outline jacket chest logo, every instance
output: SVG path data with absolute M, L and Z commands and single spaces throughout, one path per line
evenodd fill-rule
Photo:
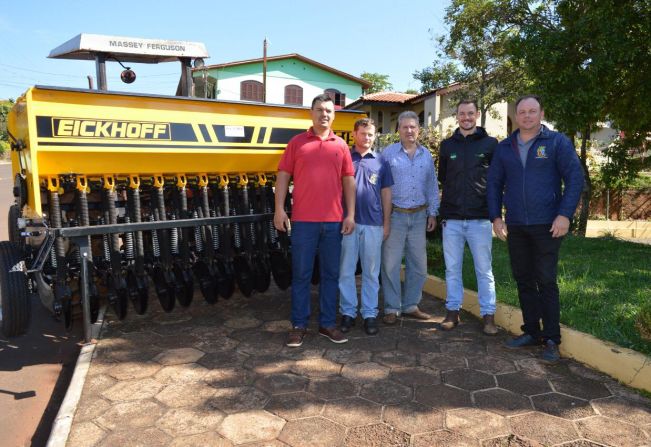
M 371 183 L 372 185 L 376 185 L 378 180 L 378 176 L 376 173 L 372 173 L 368 178 L 370 184 Z
M 546 146 L 539 146 L 536 151 L 536 159 L 547 159 L 548 157 L 546 151 Z
M 456 153 L 452 153 L 451 155 L 450 153 L 450 158 L 451 160 L 455 160 L 457 158 L 457 154 Z

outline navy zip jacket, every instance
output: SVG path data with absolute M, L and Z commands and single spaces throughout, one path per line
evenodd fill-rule
M 571 219 L 576 209 L 583 186 L 584 179 L 583 170 L 571 141 L 563 134 L 550 130 L 543 125 L 540 134 L 536 137 L 527 154 L 526 167 L 523 167 L 518 150 L 517 137 L 519 130 L 499 143 L 495 150 L 488 174 L 487 195 L 490 221 L 502 216 L 502 204 L 506 207 L 506 225 L 524 225 L 551 224 L 559 214 Z M 561 182 L 565 186 L 561 190 Z

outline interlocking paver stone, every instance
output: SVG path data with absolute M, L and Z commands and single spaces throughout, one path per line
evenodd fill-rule
M 373 356 L 373 361 L 383 365 L 391 368 L 396 367 L 402 367 L 415 366 L 417 363 L 417 355 L 409 353 L 400 351 L 385 351 L 383 352 L 375 353 Z
M 415 434 L 438 430 L 443 428 L 444 420 L 444 412 L 435 410 L 427 406 L 414 402 L 410 402 L 400 405 L 394 405 L 385 407 L 383 418 L 386 423 L 398 429 L 410 434 Z
M 245 411 L 261 409 L 265 406 L 269 399 L 268 395 L 259 389 L 249 386 L 243 387 L 236 387 L 217 389 L 213 395 L 205 404 L 210 408 L 217 408 L 229 414 Z
M 188 436 L 183 436 L 175 438 L 169 446 L 170 447 L 195 447 L 199 446 L 222 447 L 232 447 L 233 443 L 214 432 L 207 432 Z
M 602 415 L 617 419 L 624 420 L 638 426 L 643 426 L 651 424 L 651 405 L 644 405 L 640 403 L 617 397 L 593 400 L 591 405 Z
M 469 437 L 481 439 L 486 439 L 509 434 L 510 428 L 505 417 L 500 416 L 495 413 L 483 410 L 472 408 L 465 408 L 448 411 L 446 415 L 445 423 L 447 428 Z
M 344 365 L 341 371 L 341 375 L 354 381 L 365 383 L 371 381 L 379 381 L 388 378 L 390 371 L 390 369 L 377 363 L 371 362 L 362 362 L 364 363 L 348 364 Z
M 407 402 L 412 400 L 413 396 L 413 392 L 411 387 L 403 385 L 391 380 L 384 380 L 363 385 L 360 394 L 360 396 L 372 401 L 387 405 L 398 404 L 402 402 Z
M 447 430 L 441 430 L 424 434 L 414 435 L 412 443 L 412 447 L 430 447 L 434 446 L 457 447 L 461 447 L 478 446 L 479 444 L 477 440 L 464 436 L 458 433 Z
M 390 373 L 390 379 L 398 382 L 404 385 L 413 386 L 432 385 L 441 384 L 441 375 L 439 371 L 428 367 L 405 367 L 403 368 L 393 368 Z
M 159 363 L 151 362 L 126 362 L 116 365 L 106 373 L 117 380 L 122 380 L 139 379 L 151 376 L 158 372 L 162 367 Z
M 209 369 L 219 368 L 226 366 L 241 366 L 248 358 L 248 356 L 235 351 L 219 351 L 206 354 L 202 358 L 198 360 L 199 364 Z
M 323 357 L 337 363 L 343 364 L 356 363 L 360 363 L 367 362 L 371 360 L 372 355 L 371 351 L 360 350 L 354 349 L 327 349 Z
M 529 395 L 533 395 L 547 393 L 552 391 L 551 387 L 546 377 L 522 371 L 510 374 L 497 375 L 496 377 L 499 387 L 503 388 L 518 394 Z
M 532 407 L 530 402 L 526 397 L 501 389 L 493 389 L 489 390 L 476 392 L 474 395 L 475 402 L 478 407 L 504 415 L 513 415 L 525 412 L 531 411 Z
M 246 368 L 260 375 L 287 372 L 291 371 L 294 361 L 274 356 L 258 356 L 254 357 L 251 357 L 246 360 L 243 365 Z
M 443 381 L 448 384 L 460 388 L 471 391 L 493 388 L 497 385 L 496 384 L 494 376 L 482 372 L 469 369 L 460 369 L 456 370 L 445 371 L 442 373 Z
M 235 444 L 243 444 L 253 442 L 268 440 L 272 440 L 278 436 L 285 424 L 284 420 L 274 415 L 262 410 L 254 410 L 227 416 L 222 422 L 218 430 L 219 433 L 230 440 Z
M 172 366 L 165 366 L 156 373 L 154 377 L 157 381 L 163 384 L 182 383 L 189 383 L 196 382 L 202 379 L 209 371 L 208 369 L 196 363 L 186 363 Z
M 598 398 L 607 397 L 611 395 L 610 391 L 601 383 L 594 380 L 584 378 L 571 375 L 567 375 L 567 376 L 552 378 L 550 380 L 556 391 L 581 398 L 588 400 Z
M 157 381 L 151 378 L 145 378 L 145 379 L 125 381 L 121 381 L 116 384 L 102 393 L 103 397 L 112 401 L 125 401 L 146 399 L 154 396 L 162 389 L 164 385 Z
M 97 446 L 107 433 L 92 422 L 80 422 L 80 423 L 73 425 L 68 438 L 67 445 L 72 446 Z
M 470 369 L 481 371 L 492 374 L 502 374 L 516 371 L 515 365 L 513 361 L 505 359 L 501 357 L 493 356 L 478 356 L 477 357 L 469 356 L 468 360 Z
M 436 385 L 417 387 L 415 391 L 415 400 L 423 404 L 440 411 L 462 407 L 472 406 L 469 392 L 441 384 L 442 385 Z
M 346 428 L 322 417 L 311 417 L 287 422 L 281 432 L 278 438 L 281 441 L 292 447 L 302 447 L 306 446 L 317 447 L 329 447 L 341 445 L 344 439 Z
M 243 386 L 249 385 L 253 383 L 257 376 L 256 374 L 249 370 L 237 367 L 225 367 L 208 370 L 200 379 L 216 388 Z
M 265 408 L 266 410 L 283 418 L 289 420 L 320 415 L 324 406 L 324 401 L 309 393 L 303 392 L 292 393 L 273 396 L 267 404 Z
M 467 367 L 465 358 L 462 356 L 428 352 L 419 354 L 419 361 L 422 366 L 425 366 L 443 371 L 448 370 L 465 368 Z
M 602 416 L 597 416 L 577 421 L 576 424 L 582 436 L 596 442 L 609 445 L 622 446 L 637 446 L 648 445 L 649 440 L 642 429 L 632 424 Z
M 323 412 L 323 416 L 345 426 L 352 427 L 360 425 L 366 425 L 372 423 L 381 421 L 381 413 L 382 407 L 380 404 L 363 399 L 359 397 L 350 398 L 328 401 Z
M 546 444 L 567 447 L 594 447 L 604 445 L 651 445 L 651 401 L 611 379 L 567 358 L 553 365 L 541 361 L 539 348 L 510 350 L 504 347 L 506 333 L 490 338 L 481 334 L 481 321 L 465 314 L 463 324 L 453 331 L 439 330 L 445 304 L 427 297 L 420 304 L 436 317 L 424 322 L 401 319 L 395 327 L 381 326 L 379 335 L 367 336 L 359 325 L 349 333 L 349 343 L 337 345 L 318 335 L 316 318 L 312 320 L 302 348 L 284 347 L 290 309 L 289 291 L 279 291 L 273 284 L 268 292 L 245 298 L 237 295 L 208 306 L 198 292 L 192 306 L 167 314 L 154 305 L 146 316 L 131 315 L 119 322 L 109 311 L 73 423 L 68 445 L 117 445 L 226 446 L 259 447 L 371 445 L 449 446 L 538 447 Z M 318 288 L 312 288 L 313 309 L 318 310 Z
M 359 392 L 360 386 L 359 384 L 343 377 L 337 376 L 322 378 L 312 378 L 308 386 L 308 391 L 318 397 L 329 400 L 356 396 Z
M 172 349 L 164 351 L 154 358 L 153 360 L 163 365 L 175 365 L 195 362 L 205 355 L 205 353 L 193 348 L 180 348 L 178 349 Z
M 537 441 L 530 439 L 523 438 L 516 435 L 512 434 L 505 436 L 482 441 L 482 447 L 545 447 Z
M 215 389 L 206 383 L 202 382 L 196 383 L 181 383 L 168 385 L 154 397 L 169 407 L 191 407 L 205 405 L 208 400 L 214 395 Z
M 140 447 L 144 446 L 151 447 L 167 446 L 170 441 L 170 436 L 156 428 L 150 427 L 145 429 L 113 432 L 102 441 L 100 445 L 104 447 Z
M 299 375 L 304 375 L 310 377 L 324 377 L 336 375 L 340 372 L 342 367 L 341 364 L 322 358 L 310 358 L 295 361 L 294 365 L 292 366 L 291 371 Z
M 89 421 L 94 419 L 102 414 L 111 406 L 110 402 L 104 399 L 95 397 L 88 397 L 82 396 L 78 405 L 77 410 L 75 413 L 75 420 L 80 422 Z
M 283 373 L 264 376 L 255 381 L 255 386 L 270 394 L 275 394 L 288 393 L 302 391 L 306 388 L 309 379 L 292 373 Z
M 351 428 L 347 433 L 344 444 L 346 446 L 354 447 L 363 446 L 378 446 L 407 447 L 410 443 L 410 435 L 385 424 L 373 424 L 369 425 Z
M 224 418 L 224 414 L 215 410 L 208 411 L 204 409 L 196 408 L 171 408 L 164 415 L 157 420 L 156 426 L 170 435 L 176 437 L 191 435 L 215 430 Z
M 165 413 L 165 409 L 161 404 L 151 400 L 144 401 L 133 401 L 121 403 L 113 406 L 95 420 L 103 427 L 112 431 L 134 428 L 139 428 L 153 426 L 158 419 Z
M 511 427 L 516 434 L 526 438 L 533 439 L 545 445 L 550 445 L 563 443 L 578 439 L 579 435 L 570 421 L 554 417 L 538 412 L 533 412 L 510 418 Z
M 594 415 L 595 414 L 589 402 L 573 397 L 557 393 L 547 393 L 549 394 L 538 395 L 531 398 L 535 409 L 541 412 L 568 419 L 578 419 Z

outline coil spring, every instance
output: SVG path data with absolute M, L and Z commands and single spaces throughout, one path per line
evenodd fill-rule
M 58 265 L 57 261 L 56 250 L 54 246 L 50 249 L 50 262 L 52 267 L 56 269 Z
M 217 225 L 213 225 L 212 228 L 212 238 L 213 248 L 215 252 L 219 250 L 220 244 L 219 233 L 219 229 Z M 215 210 L 210 210 L 210 216 L 213 217 L 217 217 L 217 214 Z
M 255 245 L 257 241 L 257 237 L 255 225 L 255 222 L 251 222 L 249 223 L 249 227 L 251 242 L 254 246 Z M 254 210 L 251 206 L 249 209 L 249 215 L 250 215 L 254 214 Z
M 151 233 L 152 241 L 152 248 L 153 254 L 155 258 L 160 258 L 161 254 L 160 248 L 157 231 L 152 229 Z M 150 222 L 154 222 L 155 220 L 154 216 L 150 214 L 149 219 Z
M 240 224 L 236 221 L 233 225 L 234 243 L 235 247 L 239 249 L 240 247 L 241 249 L 241 235 Z M 230 209 L 230 215 L 235 217 L 236 213 L 235 209 Z
M 128 260 L 135 260 L 135 252 L 134 235 L 131 231 L 124 234 L 125 242 L 125 258 Z M 125 223 L 130 223 L 130 219 L 129 216 L 125 216 Z
M 109 235 L 107 234 L 103 234 L 102 237 L 103 245 L 103 249 L 105 261 L 109 262 L 111 259 L 111 255 L 110 244 Z M 101 225 L 105 224 L 105 219 L 101 217 L 100 216 L 98 223 Z
M 278 234 L 272 219 L 267 219 L 267 229 L 269 237 L 269 241 L 270 240 L 272 244 L 276 244 L 278 241 Z M 273 211 L 270 206 L 267 205 L 264 212 L 267 214 L 269 213 L 273 213 Z
M 204 250 L 204 246 L 203 239 L 201 232 L 201 227 L 197 226 L 195 228 L 194 226 L 195 247 L 197 252 L 201 254 Z M 193 218 L 196 219 L 199 217 L 198 212 L 195 210 L 192 215 Z
M 173 228 L 170 232 L 170 242 L 171 250 L 172 254 L 177 255 L 179 254 L 179 231 L 181 231 L 177 228 Z M 176 220 L 176 214 L 172 212 L 171 216 L 171 220 Z

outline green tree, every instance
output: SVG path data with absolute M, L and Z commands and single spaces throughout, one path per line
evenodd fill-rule
M 366 93 L 375 93 L 383 91 L 388 91 L 392 90 L 393 86 L 389 80 L 389 75 L 386 75 L 378 73 L 364 72 L 359 76 L 363 79 L 371 83 L 371 87 L 366 90 Z
M 7 117 L 9 112 L 14 104 L 14 99 L 10 99 L 5 101 L 0 101 L 0 155 L 2 155 L 9 147 L 7 128 Z
M 514 1 L 510 14 L 516 31 L 510 35 L 511 50 L 520 60 L 533 84 L 532 90 L 541 95 L 545 103 L 546 118 L 571 137 L 581 133 L 580 158 L 584 169 L 586 184 L 582 195 L 578 227 L 579 234 L 585 234 L 592 191 L 592 182 L 587 164 L 590 135 L 600 123 L 610 121 L 617 128 L 624 130 L 626 138 L 607 149 L 611 165 L 605 168 L 605 177 L 609 183 L 621 185 L 635 176 L 640 164 L 634 160 L 634 152 L 644 147 L 643 143 L 651 128 L 651 121 L 639 100 L 650 93 L 649 42 L 651 35 L 651 10 L 649 1 L 631 0 L 627 1 L 609 0 L 584 2 L 576 0 Z
M 513 58 L 508 49 L 509 38 L 513 25 L 505 11 L 509 9 L 511 2 L 507 0 L 452 0 L 446 11 L 444 21 L 449 27 L 449 35 L 437 38 L 438 60 L 433 66 L 414 73 L 414 78 L 422 82 L 423 90 L 442 87 L 456 81 L 465 84 L 466 88 L 454 94 L 453 100 L 468 96 L 476 98 L 481 112 L 481 125 L 485 126 L 487 113 L 491 106 L 500 102 L 514 98 L 526 89 L 527 81 L 518 59 Z

